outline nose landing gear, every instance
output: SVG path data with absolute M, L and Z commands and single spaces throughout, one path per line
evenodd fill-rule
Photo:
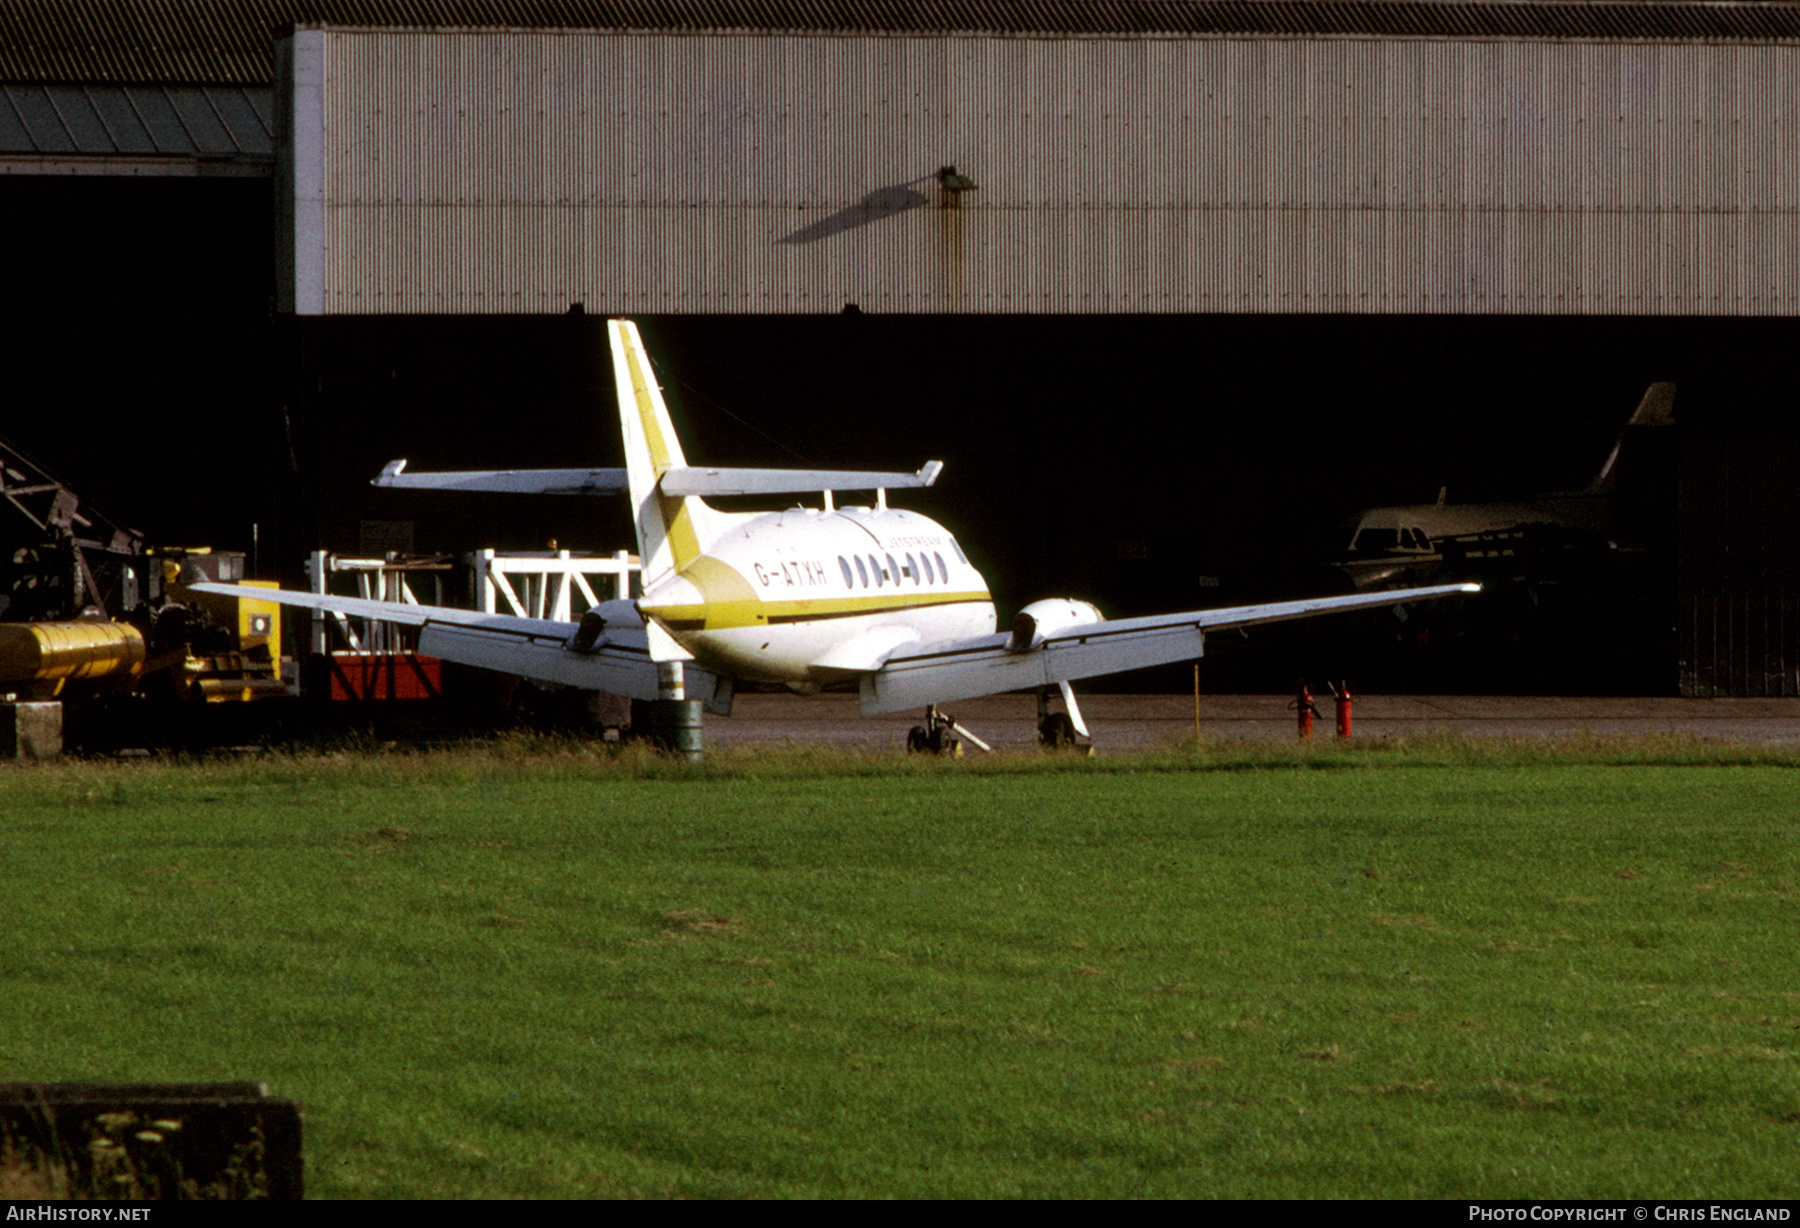
M 962 755 L 961 741 L 966 740 L 985 752 L 992 752 L 991 746 L 955 721 L 953 716 L 941 712 L 933 705 L 926 708 L 926 725 L 912 727 L 908 734 L 907 747 L 911 753 L 927 753 L 957 757 Z

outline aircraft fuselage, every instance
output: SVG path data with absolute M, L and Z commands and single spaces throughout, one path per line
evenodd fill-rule
M 942 526 L 920 514 L 899 509 L 848 507 L 839 509 L 795 508 L 768 514 L 714 513 L 723 523 L 699 556 L 648 590 L 640 603 L 701 665 L 742 678 L 812 688 L 874 669 L 897 646 L 984 636 L 995 632 L 995 609 L 985 581 Z

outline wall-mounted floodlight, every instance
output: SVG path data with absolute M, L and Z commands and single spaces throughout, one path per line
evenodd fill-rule
M 966 191 L 977 190 L 979 186 L 970 178 L 959 173 L 954 165 L 941 166 L 936 175 L 941 191 L 941 208 L 957 208 L 960 204 L 960 194 Z

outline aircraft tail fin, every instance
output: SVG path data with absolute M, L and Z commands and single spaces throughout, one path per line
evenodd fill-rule
M 654 373 L 634 322 L 615 318 L 607 323 L 627 467 L 628 485 L 646 589 L 696 560 L 713 537 L 715 513 L 696 495 L 678 496 L 665 491 L 662 482 L 665 473 L 686 470 L 686 463 Z
M 1626 428 L 1617 439 L 1595 478 L 1583 493 L 1593 495 L 1605 494 L 1612 489 L 1616 476 L 1616 468 L 1623 443 L 1631 427 L 1671 425 L 1676 386 L 1673 382 L 1659 382 L 1649 386 L 1639 404 L 1627 422 Z

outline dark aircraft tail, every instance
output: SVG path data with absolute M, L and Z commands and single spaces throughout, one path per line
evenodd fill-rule
M 1616 441 L 1594 480 L 1582 493 L 1589 495 L 1609 494 L 1614 484 L 1616 467 L 1622 445 L 1632 427 L 1672 425 L 1672 414 L 1676 385 L 1670 381 L 1651 384 Z

